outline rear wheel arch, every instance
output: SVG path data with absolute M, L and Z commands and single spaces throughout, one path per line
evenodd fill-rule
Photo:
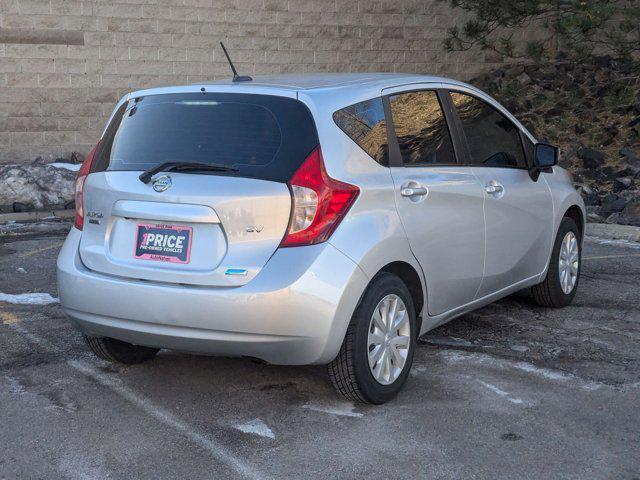
M 418 332 L 420 330 L 422 319 L 421 315 L 425 302 L 425 291 L 421 277 L 417 270 L 410 264 L 404 261 L 396 261 L 388 264 L 381 268 L 378 273 L 384 272 L 391 273 L 400 278 L 407 287 L 411 295 L 418 322 Z

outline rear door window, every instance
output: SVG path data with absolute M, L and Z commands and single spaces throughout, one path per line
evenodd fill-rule
M 333 118 L 336 125 L 377 162 L 382 165 L 388 165 L 388 144 L 387 131 L 382 100 L 380 97 L 355 104 L 337 111 L 333 114 Z
M 526 167 L 526 162 L 519 130 L 511 121 L 488 104 L 472 96 L 457 92 L 451 92 L 451 97 L 461 122 L 462 128 L 468 144 L 471 161 L 474 165 L 480 165 L 490 167 Z
M 239 169 L 238 173 L 223 173 L 283 182 L 288 180 L 318 143 L 316 128 L 310 113 L 304 104 L 294 99 L 263 95 L 216 93 L 155 94 L 130 100 L 115 115 L 101 143 L 96 168 L 103 170 L 144 170 L 164 162 L 197 162 L 221 164 Z
M 402 93 L 390 96 L 389 100 L 393 122 L 400 151 L 404 165 L 437 164 L 451 164 L 456 162 L 450 133 L 436 92 L 429 90 Z

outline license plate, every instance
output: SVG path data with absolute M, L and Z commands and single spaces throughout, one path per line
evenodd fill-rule
M 134 257 L 138 259 L 152 260 L 165 262 L 187 264 L 190 260 L 190 253 L 192 237 L 192 227 L 157 224 L 138 223 L 137 228 Z

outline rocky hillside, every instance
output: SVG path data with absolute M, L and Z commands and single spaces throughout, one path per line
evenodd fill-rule
M 541 65 L 511 65 L 476 78 L 471 83 L 486 91 L 500 101 L 526 125 L 538 139 L 560 146 L 562 150 L 561 165 L 573 172 L 576 187 L 582 192 L 592 221 L 606 221 L 640 226 L 640 63 L 616 60 L 609 57 L 599 57 L 587 62 L 578 63 L 560 59 L 554 62 Z

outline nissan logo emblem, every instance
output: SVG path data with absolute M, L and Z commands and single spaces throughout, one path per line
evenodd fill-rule
M 167 175 L 164 175 L 160 177 L 153 181 L 153 189 L 157 192 L 163 192 L 170 188 L 172 186 L 172 182 L 171 177 Z

